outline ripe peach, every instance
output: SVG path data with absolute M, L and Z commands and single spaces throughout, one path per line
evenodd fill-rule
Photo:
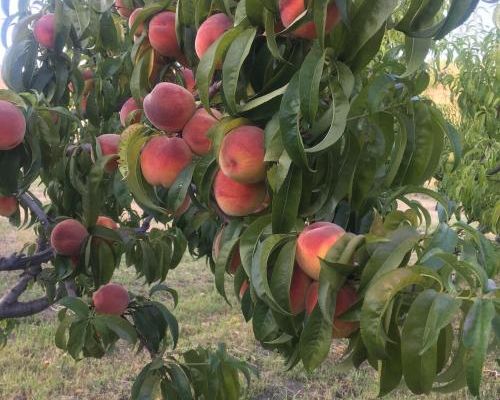
M 177 39 L 175 27 L 175 12 L 165 11 L 157 14 L 153 17 L 149 23 L 148 32 L 149 41 L 152 47 L 160 54 L 167 57 L 176 58 L 182 55 Z
M 333 332 L 333 338 L 347 338 L 359 328 L 359 322 L 344 321 L 336 318 L 344 314 L 357 300 L 357 294 L 355 290 L 352 286 L 346 284 L 341 287 L 337 294 L 336 301 L 336 306 L 334 315 Z M 317 304 L 318 298 L 319 283 L 315 280 L 310 286 L 306 296 L 306 314 L 310 315 Z
M 214 183 L 214 196 L 217 203 L 221 210 L 226 214 L 230 216 L 245 216 L 254 213 L 262 204 L 266 196 L 266 187 L 264 183 L 247 184 L 243 184 L 233 180 L 228 177 L 220 170 L 216 176 Z
M 213 43 L 229 29 L 233 26 L 233 22 L 225 13 L 217 13 L 207 18 L 200 26 L 197 32 L 195 40 L 195 49 L 197 56 L 201 59 L 204 54 Z
M 93 294 L 92 298 L 96 313 L 100 314 L 121 315 L 125 312 L 130 301 L 128 291 L 122 286 L 115 283 L 109 283 L 102 286 Z
M 123 104 L 119 113 L 122 126 L 127 126 L 127 119 L 130 114 L 131 113 L 137 110 L 142 110 L 141 105 L 137 103 L 133 97 L 131 97 Z M 137 111 L 134 116 L 128 123 L 132 124 L 140 122 L 141 117 L 142 115 L 142 111 Z
M 12 196 L 0 196 L 0 216 L 9 217 L 14 214 L 17 210 L 18 207 L 18 203 L 16 198 Z
M 74 219 L 67 219 L 58 223 L 51 232 L 51 245 L 57 253 L 67 256 L 75 256 L 79 255 L 82 246 L 88 235 L 87 229 L 78 221 Z
M 237 128 L 228 133 L 222 141 L 219 156 L 219 165 L 224 174 L 236 181 L 242 183 L 255 183 L 264 180 L 266 173 L 264 158 L 265 154 L 264 139 L 264 130 L 254 126 L 245 125 Z
M 296 252 L 296 261 L 303 271 L 313 279 L 318 280 L 321 267 L 320 262 L 320 258 L 325 258 L 329 250 L 345 232 L 341 227 L 330 222 L 316 222 L 306 227 L 298 236 Z
M 118 224 L 112 219 L 106 216 L 100 216 L 97 218 L 96 225 L 97 225 L 105 227 L 109 229 L 116 230 L 118 229 Z
M 124 0 L 115 0 L 115 6 L 119 15 L 125 18 L 128 18 L 131 14 L 133 12 L 133 8 L 128 8 L 125 3 Z
M 229 269 L 230 274 L 234 274 L 238 268 L 241 264 L 241 260 L 239 250 L 239 246 L 235 246 L 234 250 L 233 248 Z M 212 257 L 216 262 L 218 258 L 222 244 L 221 242 L 224 231 L 223 227 L 216 235 L 214 239 L 212 251 Z
M 96 140 L 99 144 L 103 156 L 116 155 L 116 157 L 111 160 L 106 164 L 105 169 L 108 172 L 112 172 L 117 169 L 118 165 L 118 160 L 119 144 L 122 137 L 118 134 L 105 134 L 98 136 Z
M 129 29 L 132 29 L 134 23 L 138 15 L 143 9 L 144 8 L 141 7 L 137 8 L 130 14 L 128 22 Z M 142 33 L 144 29 L 144 22 L 141 22 L 138 26 L 134 33 L 135 36 L 140 36 Z
M 181 131 L 188 121 L 194 115 L 196 108 L 195 101 L 193 95 L 186 89 L 181 86 L 172 83 L 162 82 L 155 86 L 151 92 L 144 98 L 143 107 L 145 113 L 147 117 L 156 128 L 169 132 L 177 132 Z
M 284 26 L 286 27 L 290 26 L 295 19 L 305 10 L 306 6 L 305 0 L 280 0 L 279 3 L 280 16 Z M 327 12 L 325 28 L 325 32 L 329 33 L 340 20 L 340 14 L 338 8 L 333 1 L 327 8 Z M 292 35 L 306 39 L 315 39 L 316 37 L 315 25 L 313 21 L 308 21 L 292 32 Z
M 192 93 L 195 91 L 195 80 L 194 75 L 192 70 L 188 68 L 183 67 L 180 69 L 185 84 L 185 88 Z
M 240 288 L 239 294 L 239 298 L 242 299 L 249 287 L 249 284 L 248 280 L 245 280 L 242 284 Z
M 26 121 L 22 112 L 13 104 L 4 100 L 0 100 L 0 150 L 9 150 L 19 145 L 24 139 L 26 128 Z
M 39 18 L 34 24 L 33 31 L 35 39 L 40 45 L 46 48 L 51 49 L 55 48 L 55 23 L 56 25 L 55 16 L 53 13 L 48 13 Z
M 290 302 L 290 309 L 292 314 L 296 315 L 300 313 L 305 310 L 306 304 L 306 296 L 308 289 L 311 284 L 312 280 L 298 267 L 294 266 L 289 296 Z
M 174 183 L 181 171 L 191 163 L 192 159 L 192 154 L 187 144 L 182 138 L 162 136 L 158 136 L 151 139 L 143 148 L 140 159 L 141 170 L 145 180 L 150 184 L 154 186 L 161 185 L 168 189 Z
M 197 110 L 185 126 L 182 132 L 182 136 L 193 152 L 199 155 L 205 155 L 209 153 L 212 146 L 212 142 L 206 135 L 210 128 L 217 122 L 217 118 L 222 118 L 220 112 L 214 109 L 210 109 L 216 118 L 211 115 L 203 108 Z

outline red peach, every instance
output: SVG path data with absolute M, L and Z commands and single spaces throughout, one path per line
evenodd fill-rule
M 205 135 L 213 125 L 218 122 L 216 118 L 222 118 L 220 112 L 212 108 L 211 110 L 214 116 L 211 115 L 203 108 L 197 110 L 185 126 L 182 132 L 182 136 L 193 152 L 199 155 L 205 155 L 209 153 L 212 146 L 212 141 Z
M 112 159 L 106 164 L 105 169 L 108 172 L 112 172 L 117 169 L 118 165 L 118 157 L 119 147 L 121 136 L 117 134 L 104 134 L 97 137 L 96 139 L 99 144 L 103 156 L 116 155 L 116 158 Z
M 160 54 L 167 57 L 176 58 L 182 55 L 182 53 L 177 40 L 175 25 L 175 12 L 165 11 L 157 14 L 153 17 L 149 23 L 148 32 L 149 41 L 152 47 Z
M 262 204 L 266 196 L 266 187 L 264 183 L 248 184 L 243 184 L 235 181 L 226 176 L 222 171 L 218 171 L 214 183 L 214 196 L 217 203 L 221 210 L 226 214 L 230 216 L 245 216 L 254 213 Z
M 92 298 L 95 308 L 96 313 L 100 314 L 121 315 L 125 312 L 130 301 L 127 290 L 121 285 L 114 283 L 109 283 L 102 286 L 93 294 Z
M 123 127 L 127 127 L 127 119 L 129 115 L 133 112 L 137 110 L 142 110 L 141 105 L 137 103 L 133 97 L 131 97 L 123 104 L 119 113 L 120 117 L 120 121 Z M 134 116 L 128 123 L 132 124 L 140 122 L 141 117 L 142 115 L 142 111 L 137 111 Z
M 162 82 L 155 86 L 153 90 L 144 98 L 143 107 L 145 113 L 147 117 L 156 128 L 169 132 L 177 132 L 181 131 L 188 121 L 194 115 L 196 108 L 195 101 L 193 95 L 186 89 L 181 86 L 172 83 Z
M 17 210 L 18 206 L 18 203 L 16 198 L 12 196 L 0 196 L 0 216 L 9 217 L 13 215 Z
M 320 258 L 325 258 L 329 250 L 345 232 L 341 227 L 330 222 L 317 222 L 310 225 L 303 230 L 298 237 L 296 252 L 296 259 L 298 264 L 307 275 L 318 281 L 321 267 L 320 262 Z
M 109 229 L 116 230 L 118 229 L 118 224 L 112 219 L 106 216 L 100 216 L 97 218 L 96 225 L 97 225 L 105 227 Z
M 131 8 L 127 7 L 124 1 L 125 0 L 115 0 L 115 7 L 120 16 L 125 17 L 123 18 L 128 18 L 131 14 L 133 12 L 133 8 Z
M 186 89 L 192 93 L 195 91 L 195 80 L 194 75 L 192 70 L 188 68 L 182 67 L 180 70 L 184 81 L 184 85 Z
M 280 16 L 284 26 L 286 27 L 290 26 L 297 17 L 304 12 L 306 7 L 305 0 L 280 0 L 279 3 Z M 310 21 L 303 24 L 292 32 L 292 35 L 306 39 L 316 39 L 316 28 L 313 21 Z M 329 33 L 340 20 L 340 14 L 338 9 L 334 2 L 333 2 L 328 6 L 325 27 L 325 32 Z
M 233 26 L 233 22 L 225 13 L 217 13 L 207 18 L 200 26 L 197 32 L 195 40 L 195 49 L 197 56 L 201 59 L 204 54 L 213 43 L 229 29 Z
M 94 74 L 92 70 L 93 69 L 87 68 L 82 71 L 82 77 L 84 81 L 88 80 L 93 79 L 94 75 Z
M 232 274 L 236 273 L 237 269 L 241 264 L 241 260 L 239 251 L 239 247 L 240 246 L 236 245 L 232 252 L 231 260 L 229 267 L 229 272 Z M 224 230 L 223 227 L 216 235 L 214 239 L 212 251 L 212 257 L 216 262 L 218 258 L 222 244 L 221 242 Z
M 55 46 L 55 23 L 56 25 L 55 16 L 53 13 L 48 13 L 39 18 L 34 24 L 33 32 L 36 41 L 42 46 L 49 49 L 53 49 Z
M 137 8 L 130 14 L 128 23 L 129 29 L 132 29 L 134 23 L 138 15 L 143 9 L 144 8 L 141 7 Z M 143 33 L 144 27 L 144 22 L 141 22 L 138 26 L 134 33 L 135 36 L 139 36 Z
M 294 266 L 289 295 L 290 307 L 292 314 L 296 315 L 300 313 L 305 310 L 306 304 L 306 296 L 308 289 L 311 284 L 312 280 L 298 267 Z
M 4 100 L 0 100 L 0 150 L 10 150 L 22 143 L 24 139 L 26 128 L 26 121 L 22 112 L 13 104 Z
M 82 246 L 88 235 L 87 229 L 78 221 L 74 219 L 67 219 L 58 223 L 51 232 L 51 245 L 58 254 L 69 256 L 75 256 L 79 255 Z
M 162 136 L 158 136 L 151 139 L 143 148 L 140 159 L 141 170 L 145 180 L 150 184 L 154 186 L 161 185 L 168 189 L 174 183 L 181 171 L 191 163 L 192 159 L 192 154 L 188 146 L 182 138 Z
M 265 179 L 266 172 L 264 160 L 265 153 L 264 140 L 264 131 L 258 127 L 245 125 L 237 128 L 228 133 L 222 141 L 219 156 L 219 165 L 224 174 L 236 181 L 242 183 L 254 183 L 259 182 Z

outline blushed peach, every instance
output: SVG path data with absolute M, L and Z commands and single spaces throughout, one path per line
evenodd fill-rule
M 157 14 L 153 17 L 149 23 L 148 32 L 149 41 L 152 47 L 160 54 L 167 57 L 176 58 L 182 55 L 182 53 L 177 40 L 175 25 L 175 12 L 165 11 Z
M 144 112 L 147 117 L 156 128 L 169 132 L 180 132 L 195 112 L 196 108 L 194 97 L 188 90 L 181 86 L 172 83 L 162 82 L 155 86 L 153 90 L 144 98 L 143 105 Z
M 241 264 L 241 260 L 239 251 L 239 247 L 240 246 L 236 245 L 232 252 L 231 257 L 229 268 L 229 272 L 234 275 L 238 268 Z M 219 230 L 214 239 L 212 251 L 212 256 L 215 261 L 218 259 L 222 245 L 221 241 L 224 231 L 224 227 Z
M 125 17 L 123 18 L 128 18 L 131 14 L 133 12 L 133 8 L 129 8 L 124 0 L 115 0 L 115 7 L 120 16 Z
M 242 183 L 256 183 L 265 179 L 266 171 L 264 160 L 265 153 L 264 140 L 264 131 L 256 126 L 243 125 L 229 132 L 222 141 L 219 156 L 219 165 L 224 174 L 236 181 Z
M 24 139 L 26 128 L 26 121 L 22 112 L 13 104 L 4 100 L 0 100 L 0 150 L 10 150 L 22 143 Z
M 300 313 L 305 310 L 306 304 L 306 295 L 310 286 L 312 282 L 311 278 L 304 273 L 298 266 L 294 266 L 289 295 L 290 307 L 292 314 L 296 315 Z
M 130 114 L 134 111 L 134 117 L 129 121 L 129 124 L 139 123 L 142 115 L 142 111 L 136 111 L 137 110 L 142 110 L 141 104 L 140 106 L 132 96 L 123 104 L 119 113 L 120 117 L 120 121 L 123 127 L 127 126 L 127 120 Z
M 55 48 L 55 28 L 56 23 L 55 19 L 55 15 L 52 13 L 48 13 L 39 18 L 34 24 L 33 31 L 35 39 L 40 45 L 46 48 L 51 49 Z
M 193 72 L 191 69 L 184 67 L 183 66 L 180 70 L 184 81 L 184 85 L 186 89 L 192 93 L 195 91 L 195 80 Z
M 18 203 L 16 198 L 12 196 L 0 196 L 0 216 L 9 217 L 13 215 L 17 210 L 18 206 Z
M 168 188 L 174 183 L 181 171 L 191 163 L 192 159 L 192 154 L 188 146 L 182 138 L 162 136 L 158 136 L 151 139 L 143 148 L 140 158 L 140 162 L 141 170 L 145 180 L 150 184 L 154 186 L 163 186 Z
M 118 229 L 118 224 L 112 219 L 106 216 L 100 216 L 97 218 L 96 225 L 97 225 L 105 227 L 109 229 L 116 230 Z
M 105 170 L 108 172 L 112 172 L 117 169 L 118 165 L 118 157 L 119 147 L 121 136 L 117 134 L 104 134 L 97 137 L 96 139 L 100 147 L 103 156 L 115 155 L 116 157 L 106 163 Z
M 225 13 L 217 13 L 207 18 L 200 26 L 197 32 L 195 40 L 195 49 L 197 56 L 201 59 L 204 54 L 213 43 L 229 29 L 233 26 L 233 21 Z
M 130 301 L 128 291 L 121 285 L 114 283 L 109 283 L 102 286 L 93 294 L 92 298 L 96 313 L 101 314 L 118 315 L 122 315 L 126 310 Z
M 199 155 L 206 155 L 211 151 L 212 143 L 206 134 L 212 126 L 218 122 L 216 118 L 222 118 L 220 112 L 212 108 L 211 110 L 214 116 L 211 115 L 203 108 L 197 110 L 185 126 L 182 132 L 182 136 L 193 152 Z
M 78 256 L 81 250 L 81 248 L 88 235 L 87 229 L 78 221 L 74 219 L 67 219 L 58 223 L 51 232 L 51 245 L 58 254 L 69 256 Z
M 329 250 L 345 232 L 341 227 L 330 222 L 316 222 L 306 227 L 298 236 L 296 252 L 296 261 L 303 271 L 313 279 L 318 280 L 321 267 L 320 262 L 320 258 L 325 258 Z
M 230 216 L 245 216 L 254 213 L 262 204 L 266 196 L 266 187 L 264 183 L 247 184 L 243 184 L 233 180 L 228 177 L 220 170 L 216 176 L 214 183 L 214 197 L 220 209 L 226 214 Z
M 137 8 L 130 14 L 128 23 L 129 29 L 132 29 L 134 23 L 138 15 L 143 9 L 144 8 L 141 7 Z M 144 22 L 141 22 L 136 29 L 134 33 L 135 36 L 139 36 L 143 33 L 144 27 Z

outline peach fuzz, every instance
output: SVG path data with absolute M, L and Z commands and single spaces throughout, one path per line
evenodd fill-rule
M 137 103 L 133 97 L 131 97 L 124 102 L 119 113 L 121 123 L 123 127 L 127 127 L 127 119 L 131 113 L 137 110 L 142 110 L 141 105 Z M 138 123 L 140 120 L 142 115 L 142 111 L 140 111 L 135 113 L 134 117 L 128 122 L 131 124 Z
M 282 22 L 285 27 L 289 27 L 297 17 L 305 11 L 306 7 L 305 0 L 279 0 L 279 9 Z M 314 21 L 310 21 L 303 24 L 292 32 L 292 35 L 298 37 L 306 39 L 313 39 L 317 38 Z M 328 6 L 325 27 L 325 32 L 329 33 L 340 20 L 340 14 L 338 9 L 334 2 L 333 2 Z
M 151 92 L 144 98 L 143 107 L 145 114 L 150 121 L 156 128 L 169 132 L 180 132 L 196 111 L 195 101 L 193 95 L 186 89 L 182 86 L 166 82 L 161 82 L 155 86 Z
M 176 58 L 182 56 L 182 53 L 177 40 L 175 25 L 175 12 L 165 11 L 157 14 L 149 21 L 148 32 L 149 41 L 154 50 L 155 50 L 160 54 L 167 57 Z
M 321 267 L 320 262 L 320 258 L 325 258 L 329 250 L 345 232 L 341 227 L 330 222 L 316 222 L 306 227 L 298 236 L 296 252 L 296 260 L 300 268 L 314 280 L 318 280 Z
M 266 187 L 263 182 L 254 184 L 243 184 L 233 180 L 228 177 L 220 170 L 216 176 L 213 187 L 215 199 L 220 209 L 227 215 L 236 217 L 250 215 L 260 208 L 266 197 Z
M 143 9 L 144 8 L 141 7 L 137 8 L 130 14 L 128 22 L 129 29 L 132 29 L 134 23 L 138 15 Z M 141 22 L 138 26 L 134 33 L 135 36 L 139 36 L 143 33 L 144 27 L 144 22 Z
M 184 81 L 184 85 L 186 89 L 192 93 L 195 91 L 195 80 L 193 72 L 191 69 L 184 67 L 183 66 L 180 70 Z
M 231 259 L 229 267 L 229 272 L 233 275 L 237 270 L 241 262 L 241 260 L 239 251 L 239 247 L 240 246 L 236 245 L 232 252 Z M 222 245 L 221 241 L 224 231 L 223 227 L 216 235 L 214 239 L 212 251 L 212 256 L 215 261 L 218 259 Z
M 0 100 L 0 150 L 9 150 L 14 148 L 23 142 L 26 129 L 26 121 L 24 115 L 14 104 L 4 100 Z
M 306 295 L 310 286 L 312 282 L 311 278 L 304 273 L 299 267 L 295 266 L 294 267 L 290 288 L 289 298 L 290 304 L 290 310 L 292 314 L 296 315 L 300 313 L 305 310 L 306 304 Z
M 213 43 L 229 29 L 233 26 L 233 22 L 225 13 L 217 13 L 207 18 L 200 26 L 197 32 L 195 40 L 195 49 L 197 56 L 201 59 L 204 54 Z
M 51 49 L 55 48 L 55 24 L 56 26 L 55 15 L 52 13 L 48 13 L 39 18 L 34 24 L 33 31 L 35 39 L 40 45 L 46 48 Z
M 12 196 L 0 196 L 0 216 L 6 217 L 10 217 L 11 216 L 16 212 L 18 207 L 18 203 L 16 198 Z
M 152 137 L 144 147 L 141 154 L 140 159 L 141 170 L 144 178 L 150 185 L 168 188 L 174 183 L 181 171 L 191 163 L 192 159 L 192 154 L 187 144 L 182 138 L 163 136 Z
M 58 223 L 51 232 L 51 238 L 50 236 L 51 245 L 58 254 L 69 256 L 75 256 L 79 255 L 82 246 L 88 235 L 87 229 L 78 221 L 74 219 L 67 219 Z
M 229 132 L 222 141 L 219 154 L 219 165 L 224 174 L 236 181 L 242 183 L 256 183 L 265 179 L 266 171 L 264 160 L 265 153 L 264 138 L 264 131 L 256 126 L 243 125 Z
M 126 310 L 130 301 L 128 292 L 123 286 L 113 283 L 109 283 L 102 286 L 93 294 L 92 298 L 96 313 L 101 314 L 118 315 L 122 315 Z
M 210 128 L 217 123 L 219 118 L 222 116 L 220 112 L 212 108 L 211 110 L 214 116 L 211 115 L 203 108 L 197 110 L 185 126 L 181 135 L 193 152 L 199 155 L 205 155 L 210 152 L 212 145 L 211 141 L 206 135 Z
M 116 230 L 118 229 L 118 224 L 112 219 L 106 216 L 100 216 L 97 218 L 96 225 L 98 225 L 109 229 Z
M 125 17 L 123 18 L 128 18 L 131 14 L 133 12 L 133 8 L 128 8 L 125 3 L 124 0 L 115 0 L 115 7 L 120 16 Z
M 100 147 L 103 156 L 116 155 L 116 158 L 112 159 L 106 164 L 105 169 L 108 172 L 112 172 L 117 169 L 118 165 L 118 159 L 119 145 L 121 138 L 121 136 L 117 134 L 104 134 L 97 137 L 96 139 Z

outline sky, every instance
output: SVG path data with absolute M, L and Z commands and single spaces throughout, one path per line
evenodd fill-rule
M 494 4 L 489 4 L 481 0 L 478 7 L 470 18 L 468 22 L 473 24 L 480 23 L 486 27 L 493 28 L 495 23 L 493 22 L 495 6 Z M 5 49 L 0 40 L 0 65 L 2 61 L 5 51 Z M 456 35 L 460 35 L 465 32 L 465 28 L 462 26 L 452 33 Z M 0 6 L 0 26 L 6 18 Z

